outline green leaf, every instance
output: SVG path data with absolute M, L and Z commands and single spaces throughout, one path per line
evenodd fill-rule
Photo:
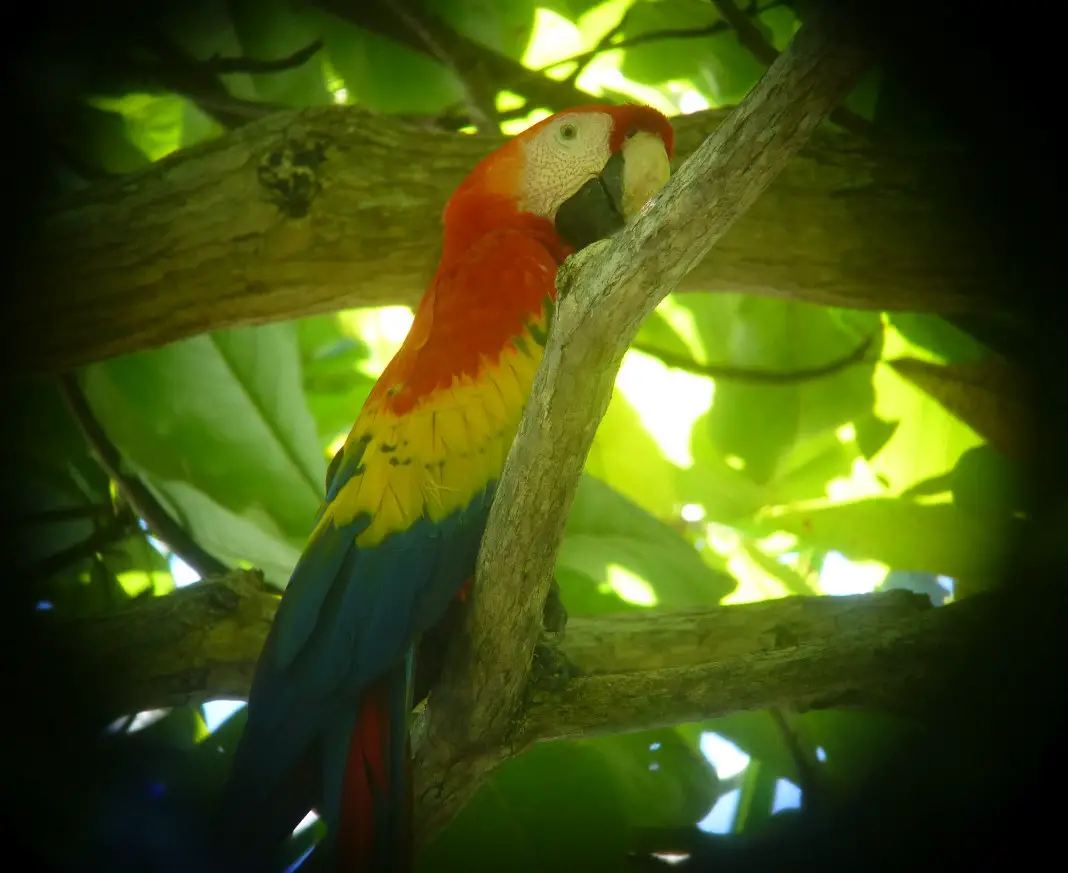
M 873 121 L 877 103 L 884 78 L 881 70 L 875 68 L 863 75 L 851 91 L 842 101 L 842 106 L 850 110 L 865 119 Z
M 979 342 L 969 335 L 941 317 L 924 313 L 899 312 L 888 314 L 889 323 L 908 341 L 923 348 L 942 359 L 944 363 L 972 363 L 982 359 L 988 355 L 987 349 Z
M 296 336 L 292 325 L 274 325 L 257 328 L 222 332 L 87 367 L 83 381 L 85 393 L 106 432 L 124 457 L 206 549 L 280 573 L 311 530 L 323 494 L 325 463 L 313 420 L 304 401 Z
M 82 154 L 89 165 L 111 174 L 127 174 L 146 168 L 151 163 L 147 155 L 131 141 L 126 119 L 121 112 L 96 106 L 78 106 L 73 112 L 77 120 L 71 124 L 72 133 L 67 138 L 66 146 L 77 154 Z
M 490 4 L 482 0 L 423 0 L 422 5 L 431 13 L 436 15 L 458 33 L 500 54 L 517 59 L 521 58 L 533 32 L 535 7 L 542 5 L 531 0 L 511 0 L 507 3 Z
M 753 526 L 769 532 L 780 530 L 795 534 L 808 546 L 838 551 L 852 560 L 876 560 L 894 569 L 925 571 L 948 576 L 983 580 L 999 576 L 1011 528 L 1007 523 L 972 517 L 951 503 L 921 504 L 902 498 L 873 498 L 828 506 L 769 511 L 761 516 Z
M 686 39 L 655 41 L 626 49 L 621 68 L 624 75 L 639 82 L 654 84 L 674 79 L 698 78 L 718 43 L 715 36 Z M 679 29 L 696 29 L 710 26 L 721 19 L 713 4 L 692 0 L 657 0 L 657 2 L 637 2 L 632 5 L 620 37 L 628 40 L 649 32 Z
M 422 870 L 512 871 L 516 873 L 551 870 L 618 871 L 632 847 L 630 836 L 633 827 L 676 827 L 694 824 L 705 815 L 717 796 L 714 772 L 676 731 L 664 730 L 586 740 L 539 744 L 499 768 L 421 857 Z
M 360 369 L 369 358 L 371 350 L 367 343 L 344 334 L 335 315 L 305 318 L 297 322 L 305 396 L 310 410 L 316 422 L 321 445 L 325 448 L 340 435 L 349 431 L 376 380 Z
M 1022 507 L 1023 499 L 1020 471 L 1009 459 L 989 445 L 982 445 L 964 452 L 949 477 L 955 506 L 965 513 L 979 518 L 1006 519 Z
M 756 17 L 755 21 L 775 49 L 780 52 L 784 51 L 800 27 L 800 22 L 794 10 L 783 4 L 766 10 Z
M 336 19 L 323 34 L 330 62 L 344 81 L 349 102 L 357 103 L 375 112 L 388 113 L 435 114 L 464 99 L 464 89 L 456 74 L 446 66 L 402 45 Z
M 791 718 L 809 747 L 823 749 L 826 757 L 819 770 L 823 778 L 827 779 L 836 791 L 864 788 L 877 768 L 885 764 L 887 756 L 897 754 L 902 747 L 908 748 L 907 741 L 918 739 L 922 734 L 914 722 L 874 711 L 812 710 Z
M 202 491 L 182 481 L 159 479 L 134 466 L 162 506 L 191 538 L 211 554 L 230 566 L 237 566 L 245 562 L 263 572 L 267 582 L 278 587 L 286 584 L 314 522 L 315 512 L 307 517 L 306 532 L 298 536 L 288 536 L 278 527 L 275 519 L 258 508 L 249 509 L 243 514 L 237 514 L 214 500 Z
M 835 429 L 871 411 L 874 400 L 872 381 L 874 365 L 860 364 L 826 377 L 785 385 L 760 384 L 739 379 L 719 379 L 707 426 L 713 445 L 720 455 L 739 459 L 748 478 L 759 485 L 781 476 L 834 448 Z M 859 345 L 856 332 L 824 307 L 736 295 L 692 295 L 681 297 L 679 304 L 693 313 L 709 361 L 778 373 L 816 367 L 848 355 Z M 872 312 L 867 319 L 870 332 L 878 330 L 878 315 Z
M 91 455 L 53 379 L 35 378 L 12 384 L 7 391 L 5 412 L 10 422 L 9 433 L 14 454 L 8 475 L 11 487 L 7 513 L 14 518 L 29 518 L 54 510 L 96 506 L 107 507 L 110 502 L 108 479 Z M 87 518 L 22 524 L 16 529 L 20 547 L 14 554 L 15 565 L 27 565 L 46 558 L 84 540 L 94 533 L 94 522 Z M 83 562 L 67 569 L 54 582 L 78 585 L 78 574 L 86 568 Z
M 557 576 L 567 608 L 575 614 L 615 611 L 633 606 L 676 607 L 716 603 L 734 588 L 734 582 L 726 573 L 714 571 L 704 562 L 694 546 L 677 531 L 660 521 L 604 483 L 587 474 L 580 480 L 557 561 Z
M 761 761 L 769 771 L 777 777 L 787 778 L 796 783 L 798 779 L 796 763 L 785 743 L 780 729 L 767 711 L 755 711 L 735 714 L 686 726 L 685 731 L 699 742 L 701 733 L 708 732 L 716 733 L 734 744 L 753 759 Z
M 664 455 L 656 441 L 645 428 L 635 407 L 617 390 L 613 394 L 605 416 L 599 425 L 585 467 L 587 473 L 612 484 L 620 493 L 659 518 L 666 518 L 678 513 L 678 495 L 674 480 L 677 469 Z

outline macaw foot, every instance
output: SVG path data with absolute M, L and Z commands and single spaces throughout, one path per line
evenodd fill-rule
M 531 678 L 535 685 L 550 692 L 561 692 L 571 679 L 580 675 L 582 671 L 553 643 L 543 640 L 535 644 Z
M 559 585 L 555 578 L 552 581 L 544 607 L 543 616 L 543 629 L 549 634 L 558 637 L 563 637 L 568 618 L 568 614 L 561 598 Z

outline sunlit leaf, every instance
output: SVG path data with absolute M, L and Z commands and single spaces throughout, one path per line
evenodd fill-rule
M 651 42 L 627 48 L 622 68 L 623 73 L 641 82 L 654 83 L 704 76 L 710 56 L 720 47 L 715 35 L 687 39 L 671 39 L 664 42 Z M 714 5 L 696 0 L 659 0 L 659 2 L 639 2 L 632 5 L 626 24 L 620 35 L 625 39 L 632 39 L 640 35 L 656 31 L 705 28 L 719 21 L 720 17 Z
M 991 357 L 981 362 L 939 365 L 908 358 L 899 358 L 886 362 L 894 371 L 934 398 L 947 410 L 1011 457 L 1018 458 L 1026 456 L 1031 415 L 1026 399 L 1024 379 L 1003 359 Z
M 534 13 L 536 6 L 541 5 L 533 0 L 511 0 L 507 3 L 492 4 L 481 0 L 431 0 L 426 5 L 429 11 L 438 16 L 457 32 L 500 54 L 517 59 L 521 57 L 531 38 L 534 28 Z
M 810 462 L 830 449 L 839 452 L 833 436 L 839 427 L 868 412 L 873 405 L 872 364 L 857 364 L 832 375 L 790 384 L 763 384 L 739 377 L 716 379 L 716 392 L 707 426 L 713 444 L 720 456 L 739 458 L 745 475 L 757 484 L 764 484 Z M 678 304 L 693 312 L 709 362 L 762 371 L 784 373 L 823 365 L 846 356 L 856 349 L 864 334 L 857 330 L 859 320 L 855 317 L 849 326 L 824 307 L 729 294 L 692 294 L 681 297 Z M 866 314 L 866 334 L 879 330 L 877 314 Z
M 433 114 L 463 100 L 465 95 L 461 81 L 449 67 L 399 43 L 349 24 L 339 19 L 333 19 L 323 35 L 329 60 L 345 83 L 349 103 L 356 103 L 376 112 L 393 113 Z
M 873 381 L 876 392 L 876 403 L 873 412 L 880 420 L 895 424 L 894 434 L 869 460 L 870 467 L 892 493 L 901 494 L 917 483 L 949 472 L 955 465 L 963 452 L 980 444 L 982 440 L 972 429 L 948 412 L 936 401 L 905 379 L 889 366 L 881 365 L 876 368 Z M 887 332 L 887 353 L 896 355 L 901 346 L 900 336 L 893 330 Z
M 941 317 L 925 313 L 897 312 L 887 314 L 888 322 L 909 342 L 930 352 L 938 363 L 971 363 L 986 357 L 989 353 L 985 347 L 971 336 Z
M 305 396 L 310 410 L 316 422 L 321 444 L 327 448 L 340 434 L 347 433 L 359 413 L 375 380 L 367 372 L 374 349 L 360 338 L 355 338 L 342 330 L 341 320 L 335 315 L 302 319 L 297 322 Z
M 132 94 L 122 98 L 98 98 L 92 101 L 97 108 L 121 114 L 126 138 L 151 161 L 156 161 L 181 147 L 185 102 L 184 98 L 171 94 Z
M 769 508 L 758 520 L 767 531 L 780 530 L 796 535 L 807 544 L 840 552 L 853 560 L 876 560 L 894 569 L 926 571 L 952 577 L 989 578 L 1000 573 L 1010 530 L 1006 524 L 969 516 L 951 503 L 922 504 L 902 498 L 872 498 L 848 503 L 782 510 Z
M 671 607 L 716 603 L 734 586 L 730 577 L 709 567 L 696 550 L 682 535 L 592 476 L 584 476 L 577 491 L 557 561 L 557 577 L 561 584 L 564 603 L 573 614 L 609 611 L 652 605 Z
M 216 333 L 87 367 L 83 381 L 85 393 L 108 435 L 122 454 L 206 548 L 233 559 L 244 558 L 278 573 L 309 533 L 322 496 L 325 462 L 313 420 L 304 401 L 296 336 L 291 325 L 272 326 Z

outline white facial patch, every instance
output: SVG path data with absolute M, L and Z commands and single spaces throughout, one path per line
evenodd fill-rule
M 535 138 L 525 144 L 525 161 L 520 208 L 553 221 L 558 206 L 572 196 L 588 181 L 600 173 L 611 155 L 610 140 L 613 124 L 612 116 L 599 112 L 567 114 L 558 118 L 541 130 Z

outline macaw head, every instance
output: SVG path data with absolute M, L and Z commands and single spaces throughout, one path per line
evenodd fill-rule
M 639 105 L 581 107 L 560 112 L 533 125 L 483 160 L 461 184 L 445 209 L 445 242 L 463 245 L 496 228 L 522 222 L 549 225 L 569 248 L 578 250 L 619 230 L 667 182 L 674 141 L 671 123 L 659 110 Z

